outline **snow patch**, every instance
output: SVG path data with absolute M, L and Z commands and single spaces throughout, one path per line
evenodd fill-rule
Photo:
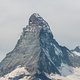
M 28 71 L 27 71 L 25 67 L 19 67 L 21 66 L 18 67 L 10 73 L 9 73 L 3 77 L 0 78 L 0 80 L 9 80 L 15 78 L 17 76 L 21 76 L 22 75 L 26 76 L 30 75 Z M 24 80 L 25 80 L 25 79 L 24 78 Z M 26 80 L 27 80 L 27 79 L 26 78 Z
M 17 68 L 10 73 L 6 75 L 5 76 L 0 78 L 0 80 L 13 80 L 14 77 L 18 76 L 22 74 L 26 74 L 25 75 L 23 78 L 19 79 L 14 79 L 17 80 L 31 80 L 31 78 L 30 73 L 25 69 L 27 68 L 23 67 L 18 66 Z M 73 68 L 73 74 L 71 74 L 67 76 L 59 76 L 61 75 L 50 73 L 52 74 L 48 74 L 44 72 L 46 76 L 52 80 L 80 80 L 80 68 L 76 67 L 77 68 Z M 67 66 L 64 64 L 62 64 L 62 66 Z M 10 79 L 11 77 L 12 79 Z M 39 80 L 41 80 L 40 78 Z M 70 67 L 69 66 L 69 68 L 70 68 Z
M 80 56 L 80 53 L 75 51 L 73 51 L 73 54 L 77 56 Z
M 55 49 L 54 47 L 56 55 L 61 55 L 62 53 L 62 51 L 54 45 Z
M 80 80 L 80 68 L 73 68 L 74 73 L 65 77 L 63 76 L 61 76 L 57 74 L 52 74 L 54 73 L 50 74 L 50 79 L 53 80 Z
M 67 76 L 73 74 L 73 68 L 72 67 L 67 65 L 67 64 L 62 63 L 60 69 L 59 69 L 62 76 Z

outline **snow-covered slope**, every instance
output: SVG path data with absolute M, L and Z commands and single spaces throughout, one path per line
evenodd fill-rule
M 30 78 L 30 74 L 29 73 L 25 67 L 17 67 L 17 68 L 3 77 L 0 78 L 0 80 L 22 80 L 20 79 L 24 80 L 28 80 Z
M 73 68 L 73 74 L 69 75 L 64 77 L 65 76 L 61 76 L 57 74 L 50 74 L 50 76 L 51 80 L 80 80 L 80 68 L 76 67 L 77 68 Z
M 9 73 L 3 77 L 0 78 L 0 80 L 30 80 L 31 78 L 30 74 L 26 69 L 25 67 L 17 67 L 17 68 L 10 73 Z M 80 68 L 76 68 L 78 67 L 74 68 L 73 67 L 73 71 L 72 69 L 73 73 L 69 75 L 64 77 L 65 76 L 59 76 L 61 75 L 51 73 L 50 75 L 49 75 L 45 73 L 48 78 L 52 80 L 80 80 Z M 70 69 L 70 71 L 71 71 L 71 70 Z
M 80 52 L 74 51 L 73 50 L 73 54 L 77 56 L 80 56 Z
M 79 56 L 80 56 L 80 46 L 77 46 L 75 49 L 71 50 L 74 55 Z

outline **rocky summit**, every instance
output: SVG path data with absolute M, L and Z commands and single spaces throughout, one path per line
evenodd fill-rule
M 72 61 L 73 57 L 73 55 L 71 51 L 65 47 L 59 45 L 57 41 L 55 40 L 48 24 L 38 13 L 34 13 L 34 15 L 33 13 L 29 19 L 29 22 L 27 26 L 24 28 L 23 29 L 22 36 L 21 34 L 20 38 L 17 43 L 14 49 L 6 55 L 6 56 L 2 61 L 0 64 L 0 76 L 3 76 L 9 73 L 15 69 L 16 69 L 17 66 L 26 67 L 27 71 L 29 72 L 31 77 L 32 77 L 31 80 L 51 80 L 45 75 L 48 74 L 55 73 L 60 75 L 64 75 L 65 76 L 71 73 L 70 70 L 67 69 L 71 67 L 74 67 L 74 65 Z M 67 73 L 64 72 L 64 68 L 67 72 Z M 68 68 L 65 67 L 66 65 Z

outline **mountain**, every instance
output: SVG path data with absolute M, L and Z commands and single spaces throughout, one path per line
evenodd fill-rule
M 80 46 L 77 46 L 76 48 L 71 51 L 75 51 L 79 53 L 80 53 Z
M 75 66 L 80 67 L 80 46 L 77 46 L 75 49 L 71 50 L 72 54 L 74 55 L 72 61 L 74 62 L 74 66 L 77 67 Z
M 46 74 L 50 74 L 52 73 L 61 75 L 66 76 L 72 73 L 72 67 L 78 66 L 77 65 L 73 64 L 77 62 L 73 62 L 74 58 L 74 56 L 71 51 L 67 48 L 58 44 L 59 43 L 55 40 L 53 35 L 50 29 L 50 27 L 46 21 L 37 13 L 34 13 L 34 15 L 33 13 L 29 19 L 29 22 L 27 26 L 24 28 L 23 29 L 22 36 L 21 34 L 20 38 L 17 43 L 14 49 L 6 55 L 6 56 L 2 61 L 0 64 L 0 76 L 3 76 L 10 73 L 14 70 L 16 69 L 16 67 L 20 65 L 22 67 L 26 67 L 26 69 L 29 73 L 31 77 L 31 80 L 50 80 L 46 75 Z M 80 64 L 80 63 L 78 63 L 76 64 Z M 19 80 L 18 78 L 17 80 Z

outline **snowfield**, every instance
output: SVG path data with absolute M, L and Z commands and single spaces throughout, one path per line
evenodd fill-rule
M 77 56 L 80 56 L 80 53 L 75 51 L 73 51 L 73 54 Z
M 3 77 L 0 78 L 0 80 L 31 80 L 31 77 L 29 73 L 25 67 L 17 67 L 15 70 L 10 73 L 9 73 Z M 51 73 L 50 75 L 45 74 L 47 75 L 46 76 L 50 78 L 52 80 L 80 80 L 80 68 L 73 68 L 73 74 L 71 74 L 65 77 L 63 76 L 59 76 L 61 75 Z M 24 75 L 23 77 L 19 79 L 16 79 L 18 77 L 19 78 L 19 76 L 21 76 Z
M 53 80 L 80 80 L 80 68 L 73 68 L 74 72 L 74 73 L 65 77 L 55 74 L 50 74 L 50 78 Z
M 17 67 L 17 68 L 10 73 L 9 73 L 3 77 L 0 78 L 0 80 L 14 80 L 12 79 L 18 80 L 16 79 L 20 77 L 23 76 L 22 78 L 24 79 L 18 79 L 20 80 L 28 80 L 30 78 L 29 73 L 26 69 L 25 67 Z M 27 79 L 25 79 L 25 78 L 26 78 Z

